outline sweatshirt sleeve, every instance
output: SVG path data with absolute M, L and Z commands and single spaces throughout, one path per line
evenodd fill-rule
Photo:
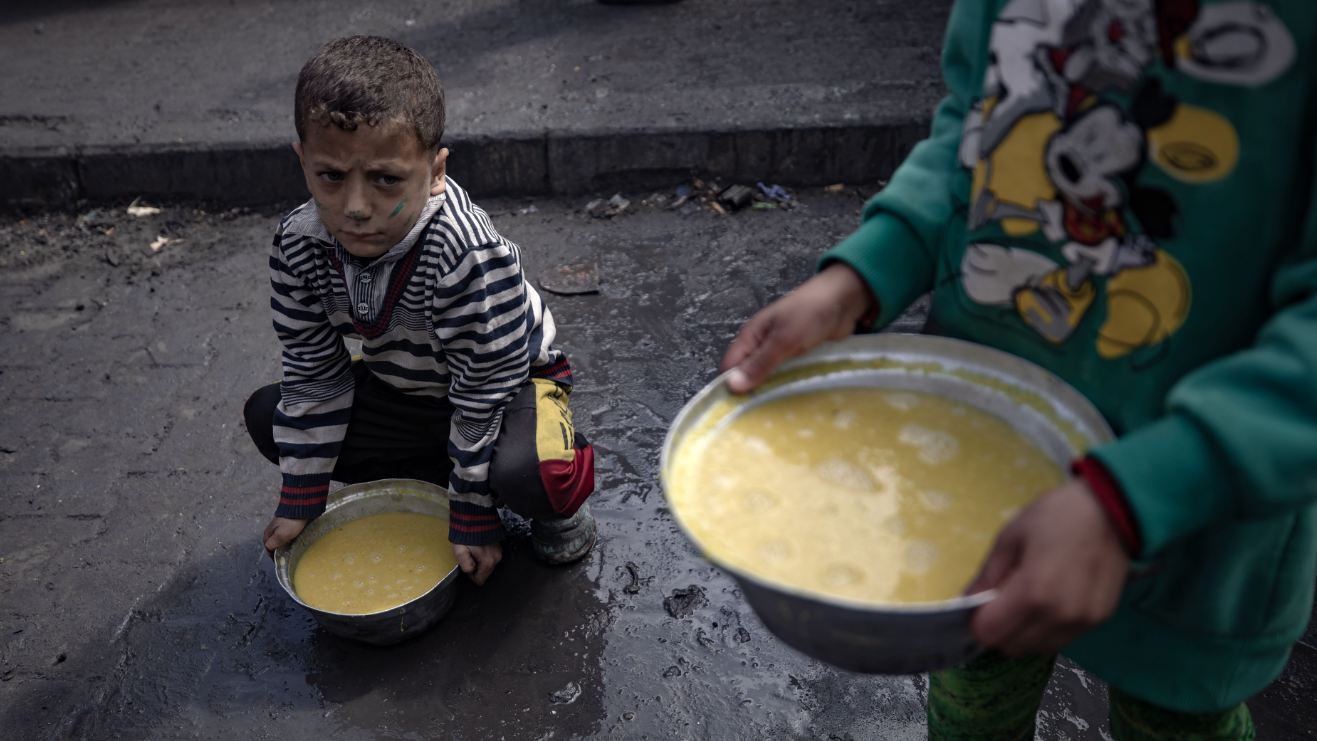
M 505 240 L 466 251 L 452 259 L 453 268 L 442 277 L 435 288 L 434 325 L 445 354 L 451 377 L 449 399 L 455 408 L 446 449 L 454 465 L 450 480 L 450 542 L 465 545 L 483 545 L 503 539 L 505 532 L 490 495 L 488 481 L 489 467 L 506 404 L 529 375 L 531 322 L 532 315 L 517 249 Z
M 1317 501 L 1317 193 L 1315 189 L 1301 246 L 1279 267 L 1273 278 L 1271 300 L 1277 311 L 1258 333 L 1253 346 L 1210 363 L 1185 376 L 1169 393 L 1165 416 L 1093 452 L 1119 482 L 1136 518 L 1145 553 L 1151 556 L 1171 542 L 1217 521 L 1260 518 L 1288 513 Z
M 959 152 L 963 122 L 973 98 L 982 86 L 986 39 L 991 27 L 989 3 L 959 0 L 951 11 L 942 59 L 944 77 L 950 93 L 936 109 L 929 138 L 919 143 L 893 175 L 888 185 L 866 204 L 860 229 L 820 258 L 819 269 L 835 261 L 847 263 L 866 280 L 878 301 L 879 313 L 872 326 L 876 331 L 897 318 L 918 296 L 932 288 L 935 277 L 937 251 L 942 241 L 942 232 L 956 207 L 952 190 L 960 169 Z
M 311 264 L 313 246 L 306 237 L 278 235 L 275 239 L 270 260 L 273 324 L 282 346 L 282 399 L 275 412 L 273 423 L 274 438 L 279 450 L 282 490 L 276 516 L 303 519 L 315 518 L 325 510 L 331 474 L 341 450 L 351 412 L 355 386 L 345 344 L 329 322 L 318 294 L 307 287 L 299 271 Z

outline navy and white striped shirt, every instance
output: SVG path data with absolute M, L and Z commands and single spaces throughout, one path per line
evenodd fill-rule
M 350 419 L 355 387 L 344 338 L 362 339 L 362 358 L 373 374 L 402 392 L 422 398 L 445 398 L 455 407 L 447 447 L 454 469 L 449 482 L 452 511 L 450 541 L 478 545 L 503 536 L 488 488 L 488 469 L 505 404 L 531 375 L 571 384 L 571 371 L 564 355 L 552 346 L 556 328 L 547 306 L 523 275 L 519 247 L 496 233 L 484 211 L 472 203 L 466 192 L 449 179 L 446 193 L 431 199 L 411 234 L 386 254 L 367 263 L 350 254 L 327 231 L 310 201 L 283 219 L 270 258 L 274 326 L 283 346 L 282 400 L 273 419 L 284 485 L 276 516 L 310 519 L 324 510 L 331 475 Z

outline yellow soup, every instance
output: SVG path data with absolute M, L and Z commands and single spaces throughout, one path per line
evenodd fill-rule
M 946 600 L 960 594 L 975 575 L 997 532 L 1027 501 L 1063 480 L 1060 468 L 1002 419 L 964 404 L 930 394 L 869 388 L 807 393 L 763 404 L 739 415 L 701 443 L 687 445 L 676 454 L 670 499 L 712 557 L 754 574 L 818 592 L 873 602 L 922 602 Z
M 396 607 L 424 594 L 438 583 L 456 564 L 447 539 L 448 522 L 442 518 L 409 512 L 390 512 L 362 517 L 333 529 L 309 547 L 300 560 L 293 576 L 294 590 L 306 604 L 325 611 L 353 614 L 373 613 Z

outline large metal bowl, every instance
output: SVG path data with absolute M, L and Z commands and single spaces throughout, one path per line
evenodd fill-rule
M 986 347 L 953 339 L 916 335 L 862 335 L 826 345 L 783 365 L 754 393 L 738 397 L 727 391 L 725 374 L 706 386 L 683 408 L 669 429 L 662 452 L 660 475 L 665 493 L 674 484 L 673 462 L 682 446 L 701 445 L 742 411 L 786 396 L 845 387 L 873 387 L 930 392 L 984 410 L 1007 421 L 1062 467 L 1094 445 L 1113 438 L 1110 428 L 1088 400 L 1053 374 L 1023 359 Z M 918 673 L 959 665 L 979 652 L 968 629 L 973 610 L 996 597 L 992 591 L 931 603 L 873 603 L 823 594 L 756 575 L 711 555 L 672 496 L 667 497 L 678 525 L 703 553 L 738 582 L 747 601 L 769 629 L 789 645 L 817 659 L 851 671 L 888 674 Z
M 389 512 L 411 512 L 449 519 L 449 504 L 445 489 L 426 482 L 406 479 L 388 479 L 343 487 L 330 494 L 325 513 L 309 524 L 296 539 L 275 550 L 275 568 L 278 581 L 292 599 L 310 612 L 321 626 L 333 634 L 375 645 L 391 645 L 411 638 L 427 630 L 448 612 L 454 602 L 457 577 L 460 571 L 456 566 L 429 591 L 400 606 L 376 613 L 358 614 L 335 613 L 315 608 L 302 601 L 293 588 L 292 576 L 302 556 L 310 546 L 334 528 L 365 516 Z

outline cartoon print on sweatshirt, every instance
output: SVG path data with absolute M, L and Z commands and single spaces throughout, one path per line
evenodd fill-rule
M 1166 69 L 1218 84 L 1260 85 L 1279 77 L 1295 58 L 1293 38 L 1266 7 L 1254 2 L 1230 2 L 1201 6 L 1198 0 L 1013 0 L 1002 9 L 991 35 L 992 63 L 986 72 L 983 95 L 966 115 L 959 158 L 972 177 L 968 227 L 975 231 L 995 223 L 1012 242 L 1042 236 L 1064 262 L 1026 247 L 975 242 L 962 260 L 961 279 L 966 296 L 980 305 L 1013 307 L 1021 319 L 1049 343 L 1065 343 L 1094 304 L 1104 302 L 1106 318 L 1097 338 L 1098 353 L 1109 360 L 1166 340 L 1184 323 L 1191 304 L 1191 284 L 1181 264 L 1159 245 L 1175 236 L 1178 207 L 1170 192 L 1140 185 L 1138 176 L 1149 164 L 1188 184 L 1204 184 L 1228 177 L 1239 159 L 1239 139 L 1230 121 L 1216 112 L 1177 101 L 1146 70 L 1159 60 Z

